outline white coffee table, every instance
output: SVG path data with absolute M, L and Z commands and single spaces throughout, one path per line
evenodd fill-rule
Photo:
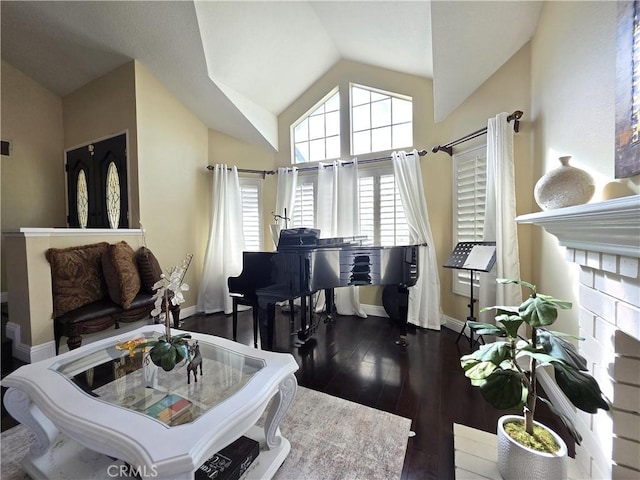
M 260 442 L 261 451 L 250 472 L 250 478 L 271 478 L 289 453 L 290 444 L 280 433 L 278 426 L 295 397 L 297 385 L 294 373 L 299 367 L 291 355 L 254 349 L 223 338 L 193 333 L 190 342 L 198 341 L 202 357 L 203 375 L 187 384 L 187 367 L 181 364 L 169 373 L 149 362 L 148 354 L 138 353 L 131 358 L 128 351 L 115 349 L 115 342 L 164 334 L 163 326 L 152 325 L 96 342 L 47 360 L 23 366 L 2 380 L 2 385 L 9 388 L 5 394 L 4 404 L 12 416 L 33 431 L 37 439 L 23 462 L 24 470 L 33 478 L 76 478 L 80 472 L 92 472 L 92 478 L 110 478 L 125 461 L 144 477 L 159 479 L 194 479 L 194 473 L 207 459 L 244 434 Z M 165 409 L 160 415 L 156 402 L 169 395 L 185 408 Z M 272 399 L 263 430 L 255 426 Z M 184 333 L 173 329 L 173 334 Z

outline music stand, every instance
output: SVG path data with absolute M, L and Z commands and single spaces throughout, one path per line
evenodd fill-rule
M 474 310 L 476 299 L 474 299 L 473 285 L 475 272 L 489 272 L 495 263 L 496 259 L 496 242 L 459 242 L 454 249 L 444 267 L 449 268 L 467 270 L 470 272 L 470 301 L 468 305 L 470 313 L 466 321 L 476 321 Z M 472 348 L 476 342 L 485 341 L 480 334 L 474 342 L 474 336 L 473 329 L 469 328 L 469 337 L 465 333 L 466 322 L 460 331 L 456 341 L 456 344 L 463 335 L 469 339 L 470 348 Z

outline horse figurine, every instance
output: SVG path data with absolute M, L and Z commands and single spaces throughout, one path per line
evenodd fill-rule
M 202 358 L 197 340 L 194 345 L 189 347 L 189 351 L 191 356 L 191 360 L 187 366 L 187 376 L 188 384 L 190 384 L 190 374 L 193 370 L 194 381 L 197 383 L 197 372 L 198 366 L 200 369 L 200 374 L 202 377 Z

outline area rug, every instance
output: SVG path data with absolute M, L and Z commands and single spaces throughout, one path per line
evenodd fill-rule
M 291 442 L 291 452 L 273 478 L 279 480 L 380 479 L 388 480 L 400 478 L 411 425 L 411 420 L 299 386 L 294 402 L 281 423 L 281 434 Z M 31 435 L 25 427 L 19 425 L 2 433 L 0 440 L 1 452 L 1 480 L 19 480 L 28 479 L 20 467 L 20 462 L 28 450 L 32 440 Z

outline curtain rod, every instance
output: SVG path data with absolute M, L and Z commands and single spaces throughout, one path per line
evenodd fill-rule
M 236 170 L 240 173 L 260 174 L 264 179 L 266 175 L 272 175 L 278 172 L 273 170 L 265 171 L 267 170 L 263 170 L 245 169 L 239 168 Z M 390 156 L 378 158 L 371 159 L 367 159 L 358 161 L 359 164 L 375 163 L 377 162 L 390 160 L 394 157 Z M 317 170 L 319 166 L 315 166 L 305 167 L 298 167 L 298 171 L 302 171 Z M 417 154 L 421 157 L 427 155 L 428 152 L 425 150 L 420 150 Z M 208 170 L 214 170 L 215 166 L 209 165 L 207 167 Z
M 432 152 L 436 153 L 439 151 L 443 151 L 447 153 L 451 156 L 453 155 L 453 147 L 460 144 L 478 137 L 487 133 L 487 127 L 483 127 L 485 128 L 480 129 L 458 139 L 441 146 L 439 145 L 433 147 Z M 517 110 L 510 115 L 506 117 L 508 122 L 514 121 L 514 125 L 513 127 L 516 134 L 519 130 L 519 120 L 522 116 L 524 112 Z

